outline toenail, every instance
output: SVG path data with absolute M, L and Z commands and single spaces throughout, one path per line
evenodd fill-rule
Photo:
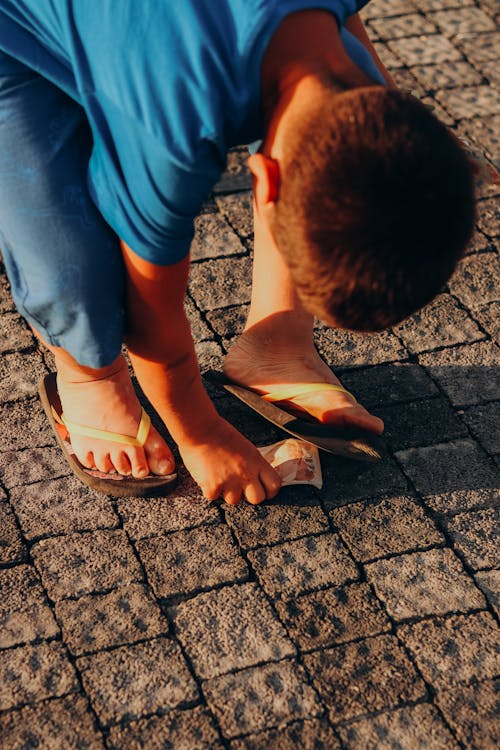
M 171 462 L 165 460 L 160 462 L 158 466 L 158 470 L 160 474 L 165 474 L 169 473 L 172 469 Z
M 148 474 L 148 470 L 144 467 L 140 467 L 137 471 L 137 475 L 140 477 L 144 477 Z

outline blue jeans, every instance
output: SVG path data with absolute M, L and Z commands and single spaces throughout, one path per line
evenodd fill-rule
M 64 348 L 81 364 L 96 368 L 110 364 L 119 354 L 124 332 L 124 269 L 118 239 L 99 213 L 88 192 L 86 174 L 92 146 L 92 134 L 83 110 L 77 103 L 48 81 L 16 60 L 0 52 L 0 245 L 16 308 L 48 343 Z

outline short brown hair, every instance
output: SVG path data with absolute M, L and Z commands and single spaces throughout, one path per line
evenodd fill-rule
M 377 86 L 372 86 L 339 93 L 326 87 L 322 100 L 297 123 L 289 134 L 281 164 L 281 185 L 272 228 L 277 244 L 289 267 L 296 287 L 305 304 L 313 313 L 333 319 L 337 325 L 355 330 L 375 331 L 395 324 L 432 299 L 450 277 L 472 234 L 475 214 L 473 174 L 466 155 L 448 131 L 422 103 L 411 95 Z

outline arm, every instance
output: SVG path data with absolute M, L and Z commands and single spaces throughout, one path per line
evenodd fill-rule
M 184 310 L 184 300 L 188 278 L 189 262 L 187 258 L 172 266 L 158 266 L 142 259 L 122 242 L 122 247 L 127 276 L 127 305 L 129 329 L 127 337 L 127 344 L 134 369 L 142 388 L 164 422 L 178 446 L 186 466 L 209 500 L 222 495 L 230 505 L 237 503 L 243 494 L 250 503 L 257 503 L 276 494 L 280 485 L 278 475 L 262 457 L 255 447 L 218 415 L 203 386 L 197 363 L 191 331 Z
M 371 54 L 376 65 L 380 72 L 387 82 L 389 88 L 397 89 L 398 87 L 380 59 L 371 41 L 368 36 L 365 26 L 358 13 L 357 13 L 347 19 L 344 25 L 347 30 L 360 41 Z

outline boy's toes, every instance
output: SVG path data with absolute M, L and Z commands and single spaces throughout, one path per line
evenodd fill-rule
M 129 457 L 131 468 L 131 473 L 134 478 L 141 479 L 149 475 L 150 472 L 145 454 L 143 449 L 130 450 Z
M 150 436 L 149 436 L 145 446 L 145 451 L 150 470 L 154 474 L 162 476 L 170 474 L 175 470 L 175 461 L 169 448 L 155 430 L 151 430 Z
M 100 454 L 94 451 L 94 460 L 96 469 L 101 472 L 106 473 L 110 473 L 115 471 L 113 464 L 110 457 L 109 453 L 104 453 Z
M 112 462 L 115 469 L 120 475 L 126 476 L 130 476 L 132 472 L 131 465 L 130 461 L 126 453 L 122 450 L 119 449 L 112 452 L 111 457 Z

